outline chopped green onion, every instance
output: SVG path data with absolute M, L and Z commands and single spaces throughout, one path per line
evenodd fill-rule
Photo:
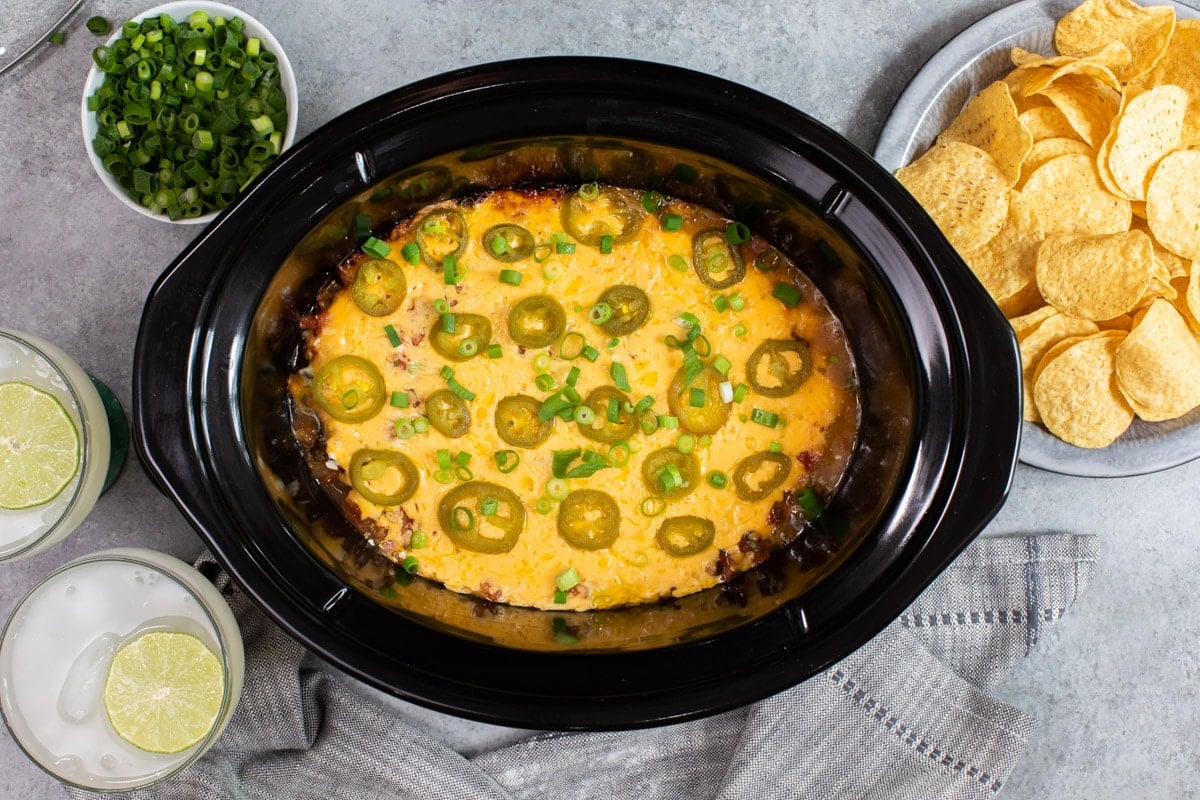
M 403 419 L 395 421 L 394 430 L 396 436 L 402 440 L 407 440 L 412 438 L 416 432 L 412 422 L 408 420 Z
M 502 357 L 503 353 L 501 346 L 498 344 L 491 344 L 486 349 L 487 356 L 492 359 L 497 359 Z
M 584 358 L 590 362 L 594 362 L 600 357 L 600 351 L 589 345 L 582 348 L 582 354 Z
M 367 238 L 371 235 L 372 226 L 371 217 L 368 215 L 359 213 L 353 218 L 354 237 L 359 240 Z M 197 87 L 200 88 L 200 77 L 198 74 L 197 79 Z M 212 75 L 209 75 L 210 80 Z
M 86 25 L 87 29 L 93 34 L 98 36 L 107 35 L 112 29 L 111 23 L 104 16 L 93 16 L 87 20 Z
M 370 236 L 362 243 L 361 248 L 367 254 L 377 258 L 385 258 L 391 251 L 390 245 L 372 236 Z
M 667 231 L 678 231 L 682 228 L 683 218 L 679 214 L 667 213 L 661 216 L 660 220 L 661 228 Z
M 455 379 L 451 378 L 447 380 L 448 387 L 453 393 L 466 400 L 476 400 L 476 394 L 466 388 Z
M 732 401 L 739 403 L 744 400 L 750 390 L 749 384 L 744 383 L 739 383 L 734 389 Z
M 559 357 L 568 360 L 572 360 L 580 355 L 583 351 L 586 345 L 586 341 L 583 335 L 578 332 L 570 332 L 561 341 L 559 347 Z
M 57 31 L 50 34 L 47 40 L 49 44 L 56 45 L 62 45 L 65 41 L 65 33 L 62 31 Z
M 610 447 L 608 454 L 608 460 L 611 465 L 619 467 L 627 464 L 631 456 L 632 451 L 628 443 L 623 442 L 619 442 Z
M 620 389 L 627 392 L 632 390 L 630 384 L 625 367 L 621 364 L 617 362 L 613 362 L 610 368 L 610 374 L 616 386 Z
M 746 336 L 748 332 L 745 325 L 738 323 L 732 330 L 735 337 L 742 338 Z
M 442 316 L 442 328 L 445 333 L 450 334 L 454 334 L 456 331 L 456 324 L 457 320 L 455 314 L 446 312 Z
M 554 388 L 556 382 L 554 377 L 547 373 L 543 373 L 536 376 L 535 383 L 538 389 L 542 391 L 548 391 Z
M 408 408 L 410 404 L 410 397 L 408 393 L 403 391 L 394 391 L 391 395 L 390 403 L 393 407 L 400 408 Z
M 565 254 L 574 254 L 576 247 L 575 243 L 564 241 L 556 241 L 554 247 L 555 253 L 560 255 Z
M 449 469 L 453 467 L 453 462 L 450 451 L 447 449 L 439 449 L 436 453 L 437 462 L 440 469 Z
M 419 245 L 414 242 L 410 242 L 403 247 L 401 251 L 401 255 L 404 260 L 411 265 L 417 265 L 421 258 L 421 250 Z
M 689 329 L 699 328 L 700 322 L 698 317 L 690 312 L 685 311 L 676 315 L 675 322 L 682 327 Z
M 543 276 L 547 281 L 552 282 L 559 280 L 565 273 L 565 267 L 559 261 L 549 261 L 544 264 L 542 272 Z
M 772 296 L 778 299 L 786 305 L 790 307 L 795 307 L 800 303 L 802 296 L 800 290 L 792 284 L 780 282 L 776 284 L 772 292 Z
M 646 435 L 651 435 L 660 428 L 659 421 L 659 417 L 651 411 L 647 411 L 642 413 L 640 421 L 642 432 Z
M 673 491 L 683 486 L 684 482 L 680 469 L 675 464 L 667 464 L 659 470 L 657 477 L 660 486 L 664 494 L 668 494 Z
M 698 447 L 703 448 L 707 448 L 711 445 L 712 441 L 711 435 L 705 434 L 698 438 L 697 443 Z
M 401 562 L 401 566 L 404 571 L 409 574 L 414 574 L 418 571 L 419 567 L 418 559 L 411 555 L 405 557 Z
M 393 325 L 389 324 L 384 327 L 384 331 L 390 343 L 394 347 L 399 347 L 402 343 L 402 338 L 401 338 Z
M 722 403 L 727 404 L 733 402 L 734 389 L 732 383 L 727 380 L 719 383 L 718 388 L 719 393 Z
M 440 376 L 444 379 L 449 380 L 454 378 L 455 372 L 453 368 L 448 365 L 444 365 L 439 372 Z
M 665 203 L 665 198 L 657 192 L 651 191 L 646 191 L 641 198 L 641 205 L 648 213 L 657 213 Z
M 417 416 L 412 422 L 414 429 L 417 434 L 421 434 L 426 433 L 429 429 L 429 422 L 426 416 Z
M 466 451 L 461 451 L 454 456 L 454 463 L 460 465 L 464 466 L 470 463 L 472 457 L 470 453 Z
M 514 286 L 520 286 L 523 279 L 523 274 L 516 270 L 508 269 L 500 270 L 499 277 L 500 282 Z
M 729 296 L 729 305 L 732 310 L 736 312 L 739 312 L 745 309 L 746 303 L 744 298 L 739 293 L 734 293 Z
M 724 295 L 717 295 L 712 302 L 717 311 L 723 313 L 729 308 L 729 303 Z
M 611 350 L 619 346 L 620 342 L 620 339 L 616 337 L 611 337 L 607 343 L 607 348 Z
M 728 224 L 725 234 L 728 242 L 733 245 L 739 245 L 747 242 L 750 238 L 750 232 L 747 226 L 743 223 L 734 221 Z
M 696 447 L 697 443 L 695 437 L 690 434 L 684 433 L 679 436 L 676 441 L 676 448 L 680 453 L 685 454 L 691 453 Z
M 443 260 L 443 280 L 446 285 L 457 285 L 459 278 L 457 267 L 457 258 L 452 254 L 446 256 Z
M 473 339 L 465 339 L 457 346 L 457 351 L 460 355 L 468 357 L 474 356 L 478 351 L 478 342 Z
M 645 497 L 640 505 L 640 511 L 644 516 L 653 517 L 663 513 L 666 507 L 665 501 L 659 497 Z
M 589 321 L 598 326 L 603 324 L 609 321 L 613 314 L 613 308 L 607 303 L 603 302 L 599 302 L 591 306 L 588 312 Z
M 434 472 L 433 476 L 436 482 L 440 484 L 451 484 L 454 480 L 454 472 L 449 468 L 443 468 Z
M 552 360 L 550 354 L 545 352 L 542 352 L 534 357 L 532 364 L 536 372 L 542 373 L 547 371 L 551 368 Z
M 572 448 L 565 450 L 555 450 L 552 454 L 552 475 L 557 478 L 564 478 L 572 461 L 581 455 L 581 448 Z
M 520 463 L 520 456 L 515 450 L 502 450 L 494 453 L 494 459 L 499 470 L 503 474 L 511 473 Z
M 436 313 L 442 316 L 451 313 L 451 308 L 447 300 L 443 298 L 439 298 L 433 301 L 433 308 Z
M 608 234 L 604 234 L 600 237 L 599 246 L 599 250 L 601 254 L 611 254 L 613 247 L 613 237 Z
M 689 396 L 689 406 L 696 408 L 703 408 L 706 403 L 706 394 L 703 389 L 695 388 L 691 388 Z
M 551 513 L 554 507 L 553 501 L 552 501 L 547 497 L 541 497 L 536 501 L 535 510 L 540 514 L 545 515 Z
M 572 566 L 567 569 L 558 575 L 555 580 L 556 587 L 559 591 L 566 592 L 578 585 L 582 581 L 576 569 Z
M 815 519 L 821 516 L 824 511 L 824 506 L 816 494 L 810 486 L 804 490 L 795 497 L 797 504 L 809 519 Z
M 585 405 L 580 405 L 574 409 L 573 416 L 574 421 L 585 426 L 591 426 L 595 421 L 595 412 L 589 407 Z
M 649 409 L 654 403 L 654 397 L 650 395 L 646 395 L 640 399 L 634 407 L 633 412 L 640 415 Z
M 671 429 L 677 429 L 679 426 L 678 418 L 672 415 L 659 415 L 657 418 L 658 425 L 660 428 Z
M 590 201 L 598 198 L 600 193 L 599 185 L 595 182 L 590 182 L 579 187 L 578 194 L 582 199 Z
M 727 376 L 732 368 L 732 363 L 724 356 L 719 354 L 712 359 L 711 364 L 712 367 L 723 376 Z
M 458 531 L 469 531 L 475 527 L 475 517 L 473 512 L 468 508 L 464 506 L 457 506 L 452 509 L 450 516 L 451 526 Z
M 561 590 L 555 589 L 553 596 L 553 602 L 556 604 L 563 604 L 567 602 L 567 598 L 568 596 L 566 592 Z
M 564 383 L 569 386 L 575 387 L 581 372 L 578 366 L 572 366 L 568 373 Z
M 481 500 L 480 511 L 483 516 L 493 516 L 497 513 L 499 506 L 499 502 L 493 497 L 488 496 Z
M 706 479 L 710 486 L 719 489 L 724 488 L 728 483 L 728 477 L 723 471 L 715 470 L 707 474 Z
M 427 536 L 425 532 L 417 529 L 412 535 L 410 541 L 410 546 L 414 549 L 421 549 L 425 547 L 427 543 Z
M 546 494 L 552 500 L 559 502 L 566 498 L 569 491 L 569 487 L 565 480 L 558 478 L 553 478 L 546 483 Z
M 774 440 L 769 443 L 768 448 L 769 451 L 775 453 L 782 453 L 782 446 L 780 442 L 776 440 Z
M 755 407 L 752 411 L 750 419 L 754 422 L 769 428 L 774 428 L 778 424 L 779 418 L 778 414 Z
M 466 465 L 457 465 L 453 470 L 455 477 L 462 481 L 468 481 L 472 480 L 474 476 L 472 471 Z
M 680 272 L 686 272 L 689 268 L 688 262 L 683 256 L 676 254 L 672 254 L 668 259 L 667 264 L 673 269 Z

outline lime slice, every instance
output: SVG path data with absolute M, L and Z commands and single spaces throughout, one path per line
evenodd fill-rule
M 80 440 L 76 425 L 60 402 L 49 393 L 23 382 L 0 383 L 0 508 L 15 510 L 45 504 L 59 495 L 77 474 L 81 460 Z
M 175 753 L 183 751 L 201 741 L 215 725 L 221 710 L 224 691 L 224 671 L 220 660 L 201 640 L 191 634 L 167 631 L 150 631 L 126 643 L 114 655 L 104 689 L 103 700 L 108 718 L 118 736 L 141 750 L 157 753 Z

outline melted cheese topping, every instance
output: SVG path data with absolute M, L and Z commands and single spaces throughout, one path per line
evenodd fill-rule
M 459 285 L 447 286 L 440 270 L 405 263 L 400 249 L 414 239 L 413 220 L 398 227 L 390 238 L 392 260 L 403 265 L 408 285 L 405 303 L 389 317 L 364 315 L 345 289 L 336 294 L 307 343 L 312 370 L 341 355 L 356 354 L 380 366 L 388 392 L 408 392 L 415 402 L 408 410 L 387 405 L 368 421 L 348 425 L 320 411 L 329 459 L 346 474 L 355 451 L 364 448 L 395 449 L 410 457 L 420 472 L 417 494 L 397 508 L 376 506 L 351 489 L 347 499 L 385 535 L 375 544 L 397 564 L 410 555 L 417 560 L 419 574 L 457 591 L 517 605 L 564 609 L 601 608 L 685 595 L 717 584 L 720 550 L 739 558 L 738 543 L 750 531 L 769 534 L 768 513 L 786 489 L 805 485 L 806 463 L 829 456 L 831 426 L 858 418 L 852 363 L 838 324 L 811 283 L 791 269 L 764 273 L 751 266 L 768 245 L 756 236 L 741 246 L 747 268 L 743 281 L 720 292 L 706 287 L 691 268 L 692 233 L 728 222 L 708 210 L 672 200 L 666 210 L 686 220 L 680 231 L 666 230 L 649 214 L 637 235 L 605 254 L 580 242 L 572 253 L 503 264 L 489 254 L 480 237 L 495 224 L 519 223 L 541 244 L 561 232 L 562 189 L 535 192 L 497 191 L 474 203 L 457 205 L 468 222 L 469 240 L 458 260 Z M 812 376 L 790 397 L 772 398 L 750 392 L 706 445 L 695 449 L 704 476 L 717 469 L 731 478 L 720 490 L 703 479 L 691 495 L 669 502 L 664 514 L 647 518 L 640 507 L 651 493 L 641 477 L 642 461 L 653 450 L 674 445 L 683 431 L 661 428 L 648 436 L 639 431 L 629 443 L 634 451 L 627 464 L 568 481 L 570 489 L 598 489 L 610 494 L 620 507 L 620 534 L 612 546 L 592 552 L 573 548 L 557 534 L 557 506 L 545 516 L 534 509 L 551 477 L 552 451 L 574 448 L 607 452 L 609 446 L 584 437 L 576 424 L 556 419 L 550 439 L 534 450 L 513 448 L 498 436 L 493 416 L 497 401 L 518 393 L 542 399 L 552 393 L 535 387 L 534 357 L 551 352 L 555 388 L 561 387 L 571 366 L 581 370 L 576 387 L 585 398 L 593 388 L 612 385 L 611 365 L 618 361 L 627 371 L 632 402 L 651 394 L 657 414 L 668 414 L 667 389 L 681 362 L 681 352 L 663 343 L 670 336 L 682 339 L 686 332 L 675 319 L 684 310 L 695 315 L 713 350 L 734 364 L 729 379 L 734 386 L 746 380 L 746 362 L 762 340 L 800 338 L 811 344 Z M 461 550 L 438 526 L 437 503 L 451 487 L 434 481 L 441 449 L 469 453 L 473 477 L 506 486 L 523 498 L 527 514 L 524 529 L 512 550 L 498 555 Z M 395 434 L 394 423 L 421 415 L 425 398 L 448 385 L 439 372 L 447 362 L 430 345 L 429 331 L 438 319 L 434 301 L 449 300 L 453 312 L 481 314 L 493 321 L 492 341 L 504 351 L 498 360 L 483 354 L 452 364 L 455 380 L 474 393 L 469 433 L 451 440 L 433 429 L 401 442 Z M 561 359 L 558 346 L 522 352 L 510 336 L 506 320 L 515 302 L 538 293 L 557 298 L 567 312 L 567 332 L 578 332 L 602 354 L 596 361 Z M 606 288 L 615 284 L 636 284 L 651 298 L 651 314 L 645 325 L 608 347 L 610 337 L 588 320 L 587 311 Z M 774 441 L 794 466 L 786 483 L 758 502 L 739 501 L 732 483 L 734 468 L 748 455 L 767 450 Z M 715 542 L 695 555 L 673 557 L 658 546 L 655 535 L 663 519 L 683 515 L 703 516 L 715 523 Z M 582 581 L 561 603 L 554 602 L 556 576 L 573 567 Z M 792 309 L 771 294 L 781 279 L 800 287 L 803 301 Z M 492 454 L 516 449 L 522 460 L 511 474 L 500 473 Z M 751 420 L 754 407 L 777 414 L 786 424 L 773 430 Z M 713 299 L 737 293 L 745 302 L 743 311 L 718 311 Z M 500 269 L 517 269 L 524 275 L 520 287 L 499 282 Z M 393 347 L 384 330 L 392 325 L 403 343 Z M 671 256 L 683 256 L 688 266 L 684 272 L 671 265 Z M 412 548 L 412 531 L 424 532 L 425 545 Z M 639 208 L 639 194 L 628 193 L 632 205 Z

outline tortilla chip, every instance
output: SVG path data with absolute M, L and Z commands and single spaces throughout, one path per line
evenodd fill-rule
M 1074 233 L 1105 234 L 1128 230 L 1131 220 L 1129 201 L 1115 196 L 1102 185 L 1094 160 L 1083 154 L 1068 154 L 1050 160 L 1031 173 L 1014 200 L 1023 215 L 1028 214 L 1038 219 L 1046 235 Z
M 1009 321 L 1016 337 L 1019 341 L 1032 332 L 1044 321 L 1050 317 L 1060 313 L 1052 306 L 1046 304 L 1035 310 L 1026 314 L 1012 318 Z
M 1146 219 L 1154 238 L 1161 246 L 1190 261 L 1200 260 L 1200 151 L 1174 151 L 1162 158 L 1152 173 L 1146 195 Z
M 1032 136 L 1019 121 L 1017 110 L 1007 85 L 998 80 L 983 90 L 972 99 L 938 138 L 937 142 L 959 141 L 977 147 L 990 155 L 1010 186 L 1015 183 L 1020 174 L 1021 165 L 1032 145 Z
M 1098 148 L 1108 132 L 1112 121 L 1120 109 L 1122 95 L 1118 89 L 1087 74 L 1067 74 L 1036 92 L 1047 98 L 1060 110 L 1081 139 L 1093 147 Z
M 913 195 L 927 211 L 954 247 L 962 254 L 983 245 L 1000 231 L 1008 216 L 1010 193 L 1008 183 L 991 157 L 984 150 L 962 142 L 950 141 L 937 144 L 915 162 L 897 171 L 896 177 Z
M 1046 354 L 1058 343 L 1069 338 L 1095 333 L 1099 330 L 1094 322 L 1073 317 L 1058 312 L 1054 312 L 1022 337 L 1018 335 L 1018 342 L 1022 365 L 1024 400 L 1024 418 L 1033 422 L 1039 421 L 1038 412 L 1033 399 L 1034 374 L 1037 367 Z
M 1149 238 L 1138 230 L 1099 236 L 1083 235 L 1049 236 L 1038 250 L 1036 262 L 1036 279 L 1040 292 L 1047 301 L 1065 313 L 1089 320 L 1107 320 L 1133 310 L 1150 285 L 1154 261 L 1152 244 Z
M 1045 139 L 1058 138 L 1078 139 L 1078 135 L 1067 119 L 1057 107 L 1048 103 L 1047 105 L 1031 108 L 1019 114 L 1019 120 L 1032 137 L 1034 143 Z
M 1119 331 L 1106 331 L 1083 338 L 1060 350 L 1039 369 L 1033 392 L 1034 400 L 1043 423 L 1052 434 L 1069 443 L 1086 448 L 1099 448 L 1109 445 L 1128 429 L 1134 414 L 1117 387 L 1114 372 L 1116 352 L 1126 335 Z
M 1129 404 L 1143 420 L 1160 421 L 1180 417 L 1200 405 L 1200 344 L 1192 334 L 1184 319 L 1170 302 L 1159 298 L 1152 303 L 1117 350 L 1115 368 L 1117 383 Z
M 1149 173 L 1162 157 L 1179 146 L 1189 95 L 1184 89 L 1173 85 L 1165 85 L 1152 88 L 1128 100 L 1114 122 L 1108 141 L 1106 161 L 1110 173 L 1116 184 L 1129 199 L 1145 200 Z
M 1111 42 L 1120 40 L 1129 50 L 1132 57 L 1129 64 L 1115 67 L 1114 72 L 1121 81 L 1128 82 L 1153 69 L 1163 56 L 1172 37 L 1176 22 L 1174 9 L 1168 6 L 1143 7 L 1129 0 L 1087 0 L 1060 20 L 1055 28 L 1055 46 L 1062 55 L 1081 57 L 1099 52 Z
M 1014 204 L 1010 208 L 1009 217 L 1000 232 L 981 247 L 963 254 L 963 258 L 992 297 L 998 301 L 1011 297 L 1034 282 L 1037 250 L 1043 238 L 1042 229 L 1036 218 L 1020 212 Z
M 1049 161 L 1062 155 L 1081 154 L 1095 160 L 1096 154 L 1092 148 L 1077 138 L 1055 137 L 1035 141 L 1028 155 L 1021 166 L 1021 176 L 1016 185 L 1018 189 L 1023 188 L 1029 177 L 1036 169 Z

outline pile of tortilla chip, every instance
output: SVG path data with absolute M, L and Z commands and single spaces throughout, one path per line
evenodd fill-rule
M 1087 448 L 1106 447 L 1126 430 L 1135 416 L 1147 421 L 1174 420 L 1200 405 L 1200 20 L 1177 20 L 1173 7 L 1142 7 L 1128 0 L 1088 0 L 1060 20 L 1054 34 L 1059 55 L 1049 57 L 1013 49 L 1014 70 L 974 97 L 926 154 L 897 172 L 897 178 L 920 201 L 1008 317 L 1019 341 L 1025 382 L 1025 415 L 1068 443 Z

